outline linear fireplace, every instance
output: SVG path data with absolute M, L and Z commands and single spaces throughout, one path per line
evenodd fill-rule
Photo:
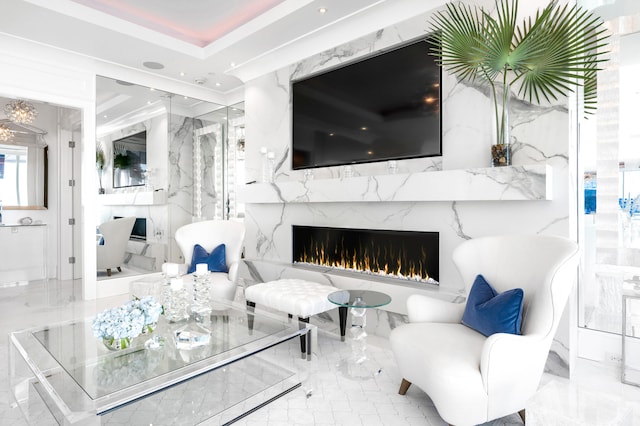
M 439 276 L 439 232 L 424 232 L 356 229 L 304 226 L 292 225 L 293 240 L 292 261 L 297 264 L 331 267 L 341 270 L 352 271 L 416 282 L 438 284 Z

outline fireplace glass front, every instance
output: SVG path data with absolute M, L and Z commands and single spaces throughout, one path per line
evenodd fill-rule
M 341 270 L 359 272 L 378 276 L 425 283 L 438 284 L 439 276 L 439 233 L 435 232 L 379 230 L 336 228 L 292 225 L 293 243 L 293 264 L 310 265 L 335 268 Z

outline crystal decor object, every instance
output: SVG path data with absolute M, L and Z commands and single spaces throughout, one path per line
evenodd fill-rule
M 352 352 L 353 358 L 356 364 L 359 364 L 367 360 L 366 347 L 366 342 L 367 334 L 365 330 L 366 324 L 366 305 L 364 301 L 361 297 L 356 297 L 355 301 L 353 302 L 351 310 L 352 320 L 352 326 L 350 331 L 352 340 Z
M 275 182 L 275 170 L 276 166 L 275 161 L 275 154 L 272 150 L 267 153 L 267 178 L 269 183 L 271 183 Z
M 211 339 L 211 331 L 199 323 L 193 321 L 189 321 L 184 325 L 175 330 L 174 335 L 174 339 L 177 350 L 189 350 L 207 345 Z
M 195 273 L 193 275 L 193 302 L 191 306 L 191 312 L 197 322 L 204 323 L 206 324 L 212 310 L 211 306 L 210 287 L 210 275 L 207 264 L 197 264 Z
M 265 147 L 261 147 L 260 151 L 261 155 L 261 182 L 264 183 L 268 183 L 270 182 L 269 175 L 269 165 L 267 156 L 268 152 L 267 148 Z
M 170 322 L 178 322 L 186 320 L 189 318 L 189 311 L 188 313 L 189 301 L 187 292 L 184 286 L 183 278 L 173 277 L 168 279 L 163 288 L 163 305 L 165 318 Z

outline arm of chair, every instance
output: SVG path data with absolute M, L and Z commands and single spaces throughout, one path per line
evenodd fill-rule
M 545 340 L 537 335 L 530 335 L 526 336 L 501 333 L 497 333 L 489 337 L 484 344 L 481 357 L 481 374 L 486 392 L 490 395 L 510 389 L 514 396 L 520 392 L 535 392 L 540 380 L 548 354 L 549 346 Z
M 407 302 L 407 309 L 410 322 L 437 322 L 458 323 L 462 320 L 462 315 L 464 311 L 465 303 L 453 303 L 421 295 L 414 294 L 408 297 Z
M 239 262 L 235 261 L 231 262 L 228 268 L 228 270 L 229 280 L 235 283 L 237 280 L 238 271 L 239 267 Z

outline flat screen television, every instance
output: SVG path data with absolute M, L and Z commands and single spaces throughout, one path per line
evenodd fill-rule
M 425 38 L 352 64 L 301 80 L 292 82 L 292 169 L 301 169 L 388 160 L 435 156 L 442 155 L 440 100 L 441 67 L 437 65 L 433 56 L 429 54 L 430 42 Z
M 113 187 L 116 188 L 145 185 L 146 181 L 147 157 L 147 134 L 146 130 L 141 132 L 119 139 L 113 141 Z
M 146 218 L 136 218 L 131 232 L 130 239 L 133 240 L 146 240 Z M 122 216 L 114 216 L 113 219 L 118 219 L 122 218 Z

